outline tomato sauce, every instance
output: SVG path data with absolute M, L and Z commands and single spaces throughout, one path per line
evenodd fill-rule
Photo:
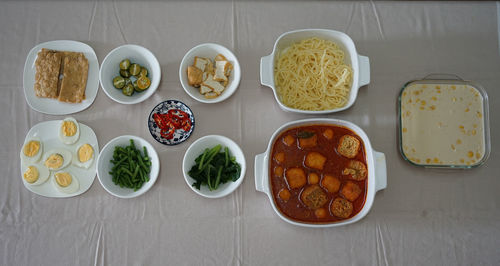
M 353 210 L 351 214 L 347 219 L 356 215 L 362 209 L 366 199 L 368 177 L 361 181 L 357 181 L 342 173 L 351 159 L 361 161 L 366 167 L 366 157 L 364 145 L 360 137 L 349 129 L 343 127 L 331 125 L 309 125 L 289 129 L 282 133 L 274 142 L 271 155 L 269 172 L 271 189 L 275 204 L 282 214 L 289 218 L 300 222 L 315 223 L 328 223 L 340 221 L 345 219 L 333 216 L 330 206 L 335 198 L 339 197 L 343 197 L 340 192 L 343 186 L 348 180 L 360 186 L 361 192 L 357 199 L 352 202 L 353 206 Z M 326 211 L 326 216 L 321 218 L 316 217 L 315 212 L 302 202 L 300 195 L 304 189 L 310 185 L 309 182 L 300 188 L 292 189 L 288 186 L 285 176 L 286 170 L 294 167 L 298 167 L 303 169 L 307 177 L 311 173 L 315 173 L 319 175 L 319 184 L 325 192 L 327 196 L 327 201 L 323 206 Z M 352 135 L 360 141 L 360 148 L 355 158 L 346 158 L 338 153 L 337 150 L 340 138 L 344 135 Z M 305 158 L 308 152 L 318 152 L 327 158 L 322 171 L 307 167 L 304 162 Z M 330 193 L 321 185 L 324 175 L 330 175 L 338 178 L 341 182 L 339 191 L 334 193 Z M 299 144 L 299 136 L 310 135 L 311 132 L 317 135 L 317 145 L 313 147 L 301 148 Z M 289 199 L 285 201 L 279 197 L 279 192 L 283 189 L 287 189 L 291 192 Z M 284 161 L 280 163 L 274 158 L 276 153 L 284 152 L 285 157 Z M 285 143 L 284 138 L 290 134 L 294 139 L 293 144 L 289 146 Z M 330 139 L 326 138 L 323 134 L 327 129 L 333 130 L 333 137 Z M 275 172 L 275 167 L 282 167 L 284 170 L 282 175 L 278 176 Z

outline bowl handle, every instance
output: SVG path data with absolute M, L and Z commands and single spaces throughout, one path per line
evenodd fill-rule
M 369 58 L 365 56 L 359 55 L 358 54 L 359 70 L 359 87 L 365 86 L 366 85 L 370 83 L 370 65 Z
M 261 84 L 270 87 L 272 87 L 273 81 L 273 73 L 272 64 L 273 54 L 270 54 L 270 55 L 262 57 L 261 60 L 260 66 L 260 70 Z
M 255 156 L 254 170 L 255 178 L 255 184 L 256 190 L 261 192 L 268 193 L 268 188 L 265 184 L 264 175 L 264 171 L 266 171 L 266 169 L 264 169 L 264 162 L 266 153 L 262 153 Z
M 385 154 L 380 152 L 374 151 L 373 150 L 373 155 L 375 162 L 375 189 L 377 193 L 380 190 L 385 189 L 387 186 L 387 178 L 386 159 Z

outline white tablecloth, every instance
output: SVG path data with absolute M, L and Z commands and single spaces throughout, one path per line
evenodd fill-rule
M 404 265 L 500 265 L 500 167 L 499 152 L 500 109 L 499 4 L 494 2 L 339 2 L 190 1 L 1 1 L 0 6 L 0 211 L 0 265 Z M 260 58 L 270 53 L 277 37 L 284 32 L 303 28 L 324 28 L 342 31 L 352 37 L 360 54 L 369 56 L 371 65 L 371 84 L 360 89 L 355 105 L 343 112 L 320 116 L 344 119 L 356 123 L 366 131 L 374 148 L 387 156 L 388 187 L 376 195 L 373 207 L 365 218 L 353 225 L 323 229 L 302 228 L 285 223 L 274 212 L 266 195 L 256 191 L 254 183 L 254 156 L 264 151 L 272 133 L 285 122 L 311 117 L 282 111 L 275 101 L 271 90 L 260 85 L 259 70 Z M 25 101 L 22 79 L 25 58 L 32 47 L 42 42 L 62 39 L 82 41 L 93 47 L 100 63 L 113 48 L 125 44 L 138 44 L 148 48 L 157 56 L 162 68 L 162 78 L 159 89 L 147 101 L 134 105 L 123 105 L 110 100 L 100 88 L 93 106 L 73 116 L 94 129 L 101 147 L 114 137 L 126 134 L 141 136 L 153 144 L 159 154 L 161 162 L 160 176 L 152 189 L 141 197 L 125 200 L 109 195 L 96 180 L 86 193 L 73 198 L 57 199 L 38 196 L 24 188 L 19 167 L 19 151 L 29 129 L 39 122 L 63 118 L 34 112 Z M 397 135 L 397 95 L 405 82 L 423 77 L 430 73 L 452 73 L 483 85 L 490 98 L 491 149 L 490 159 L 480 168 L 461 171 L 428 170 L 412 166 L 403 160 L 398 150 Z M 181 165 L 183 154 L 193 141 L 207 134 L 225 135 L 240 144 L 246 156 L 247 170 L 244 182 L 233 194 L 220 199 L 205 199 L 193 193 L 182 178 Z M 181 87 L 177 70 L 183 56 L 191 47 L 204 42 L 219 43 L 234 51 L 242 66 L 242 81 L 235 94 L 220 104 L 202 104 L 190 98 Z M 148 132 L 146 120 L 152 108 L 165 99 L 178 99 L 190 106 L 196 117 L 196 128 L 190 139 L 179 146 L 165 146 L 155 141 Z

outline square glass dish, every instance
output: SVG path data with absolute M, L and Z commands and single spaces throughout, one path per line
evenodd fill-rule
M 414 165 L 429 168 L 449 168 L 468 169 L 482 165 L 488 158 L 490 151 L 489 118 L 488 109 L 488 98 L 484 89 L 478 84 L 470 81 L 466 81 L 455 75 L 433 75 L 428 76 L 421 80 L 410 81 L 403 86 L 398 98 L 399 144 L 400 151 L 404 159 Z

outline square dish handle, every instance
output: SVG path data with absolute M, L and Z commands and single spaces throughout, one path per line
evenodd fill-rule
M 264 169 L 264 163 L 266 159 L 266 153 L 262 153 L 255 156 L 254 170 L 255 180 L 255 186 L 257 191 L 263 192 L 267 194 L 269 191 L 268 185 L 267 187 L 265 183 L 266 181 L 264 177 L 264 176 L 266 169 Z
M 359 69 L 359 87 L 365 86 L 366 85 L 370 83 L 370 62 L 368 57 L 360 55 L 358 55 Z
M 260 66 L 260 72 L 261 84 L 272 88 L 273 84 L 273 65 L 272 67 L 273 54 L 270 54 L 270 55 L 262 57 L 261 59 Z
M 385 154 L 380 152 L 374 151 L 373 150 L 373 155 L 375 162 L 374 166 L 375 170 L 375 191 L 377 192 L 387 187 L 387 176 L 386 159 Z

